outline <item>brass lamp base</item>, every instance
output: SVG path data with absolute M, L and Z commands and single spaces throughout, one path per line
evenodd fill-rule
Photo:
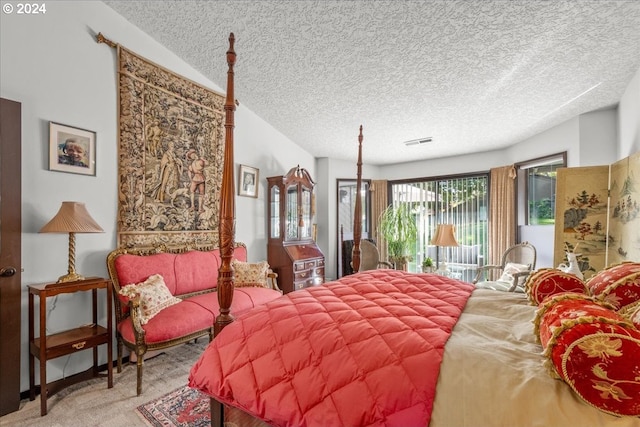
M 58 279 L 57 283 L 63 283 L 76 281 L 80 280 L 84 280 L 84 276 L 76 273 L 75 268 L 75 232 L 69 232 L 69 242 L 68 265 L 68 274 L 62 276 Z
M 57 284 L 58 283 L 63 283 L 76 281 L 85 279 L 85 277 L 74 272 L 73 273 L 69 273 L 58 278 Z

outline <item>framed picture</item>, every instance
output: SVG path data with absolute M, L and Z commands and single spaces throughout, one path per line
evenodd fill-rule
M 255 168 L 244 165 L 240 165 L 239 171 L 239 175 L 238 194 L 241 196 L 245 196 L 257 198 L 258 194 L 258 182 L 259 170 Z
M 49 131 L 49 170 L 56 171 L 95 176 L 96 174 L 96 132 L 69 126 L 53 122 L 50 122 Z

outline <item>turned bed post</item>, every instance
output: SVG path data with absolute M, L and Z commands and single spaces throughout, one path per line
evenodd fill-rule
M 235 39 L 234 34 L 230 32 L 229 41 L 229 49 L 226 54 L 229 67 L 227 77 L 227 93 L 224 107 L 225 113 L 225 143 L 223 172 L 220 196 L 219 229 L 219 244 L 221 259 L 221 266 L 219 270 L 217 291 L 220 313 L 216 318 L 214 326 L 214 335 L 218 334 L 225 326 L 234 320 L 230 313 L 230 307 L 232 302 L 234 289 L 234 275 L 231 263 L 234 254 L 235 238 L 235 203 L 233 136 L 235 103 L 234 96 L 234 73 L 233 69 L 236 59 L 234 48 Z M 211 425 L 215 427 L 222 427 L 224 423 L 224 406 L 214 398 L 210 398 Z
M 234 48 L 235 39 L 234 34 L 230 32 L 229 41 L 229 49 L 226 54 L 228 66 L 227 81 L 227 90 L 224 108 L 225 112 L 225 138 L 224 161 L 222 181 L 220 196 L 219 241 L 221 260 L 218 279 L 217 291 L 220 313 L 215 322 L 213 334 L 217 335 L 225 326 L 233 321 L 230 311 L 234 288 L 234 276 L 231 262 L 234 253 L 235 233 L 235 202 L 234 169 L 234 155 L 233 138 L 235 105 L 234 94 L 234 67 L 236 59 Z
M 361 253 L 360 249 L 361 233 L 362 208 L 361 203 L 361 192 L 362 170 L 362 143 L 363 139 L 362 128 L 362 124 L 359 129 L 360 131 L 358 138 L 358 149 L 357 172 L 356 192 L 354 213 L 353 236 L 354 242 L 352 256 L 352 264 L 353 272 L 358 273 L 360 266 L 360 257 Z

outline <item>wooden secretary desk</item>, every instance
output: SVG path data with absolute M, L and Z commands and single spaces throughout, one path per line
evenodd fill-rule
M 284 293 L 324 283 L 324 256 L 314 240 L 312 223 L 313 213 L 313 188 L 315 184 L 311 178 L 307 170 L 298 166 L 291 169 L 285 176 L 267 177 L 268 185 L 268 262 L 270 266 L 278 275 L 278 283 Z

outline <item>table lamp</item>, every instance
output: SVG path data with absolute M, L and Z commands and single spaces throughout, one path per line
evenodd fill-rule
M 438 224 L 435 234 L 430 243 L 437 246 L 448 247 L 455 247 L 459 246 L 456 240 L 455 235 L 455 226 L 452 224 Z M 442 262 L 438 264 L 438 272 L 447 272 L 446 256 L 446 252 Z
M 39 232 L 42 233 L 69 233 L 68 273 L 60 277 L 57 282 L 59 283 L 75 281 L 85 279 L 82 275 L 76 273 L 75 268 L 75 233 L 98 233 L 104 231 L 94 220 L 90 215 L 87 210 L 84 203 L 69 201 L 64 201 L 58 212 Z

